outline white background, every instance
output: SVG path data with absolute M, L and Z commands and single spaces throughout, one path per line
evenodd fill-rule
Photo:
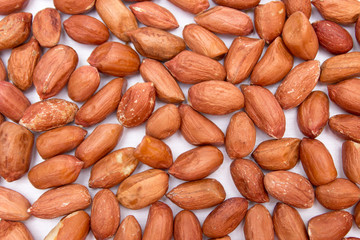
M 317 139 L 323 142 L 330 152 L 333 158 L 338 171 L 338 177 L 345 177 L 342 169 L 341 156 L 341 148 L 343 140 L 335 136 L 330 130 L 327 125 L 323 132 Z M 219 147 L 224 155 L 224 162 L 220 168 L 208 177 L 218 179 L 223 185 L 227 194 L 227 198 L 241 196 L 234 184 L 231 178 L 229 167 L 232 161 L 228 158 L 224 147 Z M 0 185 L 6 187 L 13 189 L 21 193 L 32 203 L 38 199 L 40 195 L 46 191 L 37 189 L 32 186 L 25 175 L 20 179 L 9 184 L 5 180 L 1 179 Z M 25 223 L 33 235 L 35 239 L 43 239 L 48 233 L 59 221 L 62 217 L 47 220 L 34 217 L 30 217 Z M 174 14 L 180 25 L 181 26 L 177 29 L 170 32 L 182 37 L 182 31 L 185 25 L 195 22 L 193 19 L 194 15 L 181 10 L 165 0 L 154 0 L 154 2 L 168 9 Z M 145 129 L 144 124 L 138 127 L 124 130 L 122 137 L 118 144 L 114 150 L 126 147 L 136 147 L 140 142 L 145 133 Z M 77 52 L 79 56 L 79 60 L 78 67 L 89 64 L 86 61 L 92 51 L 96 46 L 80 44 L 74 41 L 68 37 L 63 29 L 59 43 L 73 47 Z M 172 148 L 174 160 L 182 153 L 195 147 L 187 143 L 179 132 L 164 141 Z M 304 137 L 298 128 L 296 119 L 297 109 L 285 110 L 286 120 L 286 131 L 284 137 L 293 137 L 302 138 Z M 123 219 L 128 215 L 134 215 L 139 222 L 143 230 L 147 219 L 148 207 L 140 210 L 130 210 L 121 206 L 121 219 Z M 54 7 L 52 0 L 30 0 L 30 2 L 24 11 L 31 12 L 34 16 L 39 11 L 48 7 Z M 305 223 L 312 217 L 329 211 L 316 202 L 311 209 L 298 209 Z M 214 122 L 225 132 L 232 114 L 222 116 L 215 116 L 205 115 Z M 76 182 L 87 186 L 91 167 L 82 171 Z M 39 101 L 39 98 L 35 91 L 34 86 L 24 93 L 32 103 Z M 233 240 L 243 239 L 243 221 L 237 229 L 230 235 Z M 194 211 L 201 223 L 214 208 Z M 322 62 L 326 59 L 333 56 L 320 47 L 320 49 L 316 59 Z M 182 210 L 165 197 L 160 200 L 166 203 L 172 208 L 174 216 Z M 353 35 L 354 47 L 352 51 L 359 51 L 359 45 L 355 40 L 354 29 L 354 25 L 344 27 Z M 334 103 L 330 102 L 330 116 L 345 112 L 338 107 Z M 138 73 L 136 76 L 127 77 L 129 87 L 143 80 Z M 257 135 L 256 146 L 263 141 L 271 138 L 257 129 Z M 33 157 L 30 168 L 43 161 L 36 152 L 34 147 Z M 169 190 L 182 183 L 182 181 L 170 176 Z M 270 202 L 264 204 L 272 214 L 275 205 L 277 201 L 270 196 Z M 360 230 L 353 223 L 353 228 L 347 236 L 360 237 Z M 313 7 L 310 22 L 322 19 L 317 10 Z M 101 75 L 101 83 L 99 89 L 115 77 Z M 6 65 L 10 54 L 9 50 L 0 52 L 0 56 Z M 234 36 L 229 36 L 221 35 L 220 37 L 224 40 L 225 44 L 229 47 Z M 103 123 L 118 123 L 115 113 L 106 119 Z M 298 165 L 290 171 L 299 173 L 305 176 L 302 166 L 299 162 Z M 140 163 L 134 173 L 139 173 L 150 168 Z M 67 95 L 66 87 L 56 97 L 64 98 L 71 101 Z M 327 94 L 327 86 L 319 83 L 314 90 L 322 90 Z M 186 97 L 190 85 L 180 84 Z M 95 17 L 100 19 L 94 8 L 88 15 Z M 92 197 L 100 190 L 97 189 L 89 189 Z M 268 87 L 274 94 L 278 84 Z M 164 102 L 156 101 L 156 109 L 164 105 Z M 61 14 L 62 22 L 67 19 L 71 15 Z M 255 31 L 247 37 L 259 38 Z M 109 41 L 121 41 L 112 35 Z M 253 18 L 253 10 L 245 12 Z M 88 240 L 95 239 L 91 233 L 87 237 Z M 95 127 L 95 126 L 87 129 L 89 135 Z M 294 66 L 303 61 L 296 59 Z M 210 8 L 216 5 L 210 0 Z M 261 0 L 262 5 L 270 0 Z M 116 193 L 117 187 L 113 187 L 111 190 Z M 242 83 L 249 84 L 249 79 Z M 353 212 L 353 207 L 346 210 Z M 90 206 L 86 211 L 90 214 Z M 140 23 L 138 27 L 144 27 Z M 75 154 L 73 151 L 67 154 Z M 250 208 L 254 203 L 250 203 Z

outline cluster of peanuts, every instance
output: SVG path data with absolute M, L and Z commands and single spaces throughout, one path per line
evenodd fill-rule
M 0 51 L 0 177 L 0 239 L 62 239 L 169 240 L 233 239 L 260 240 L 307 240 L 360 240 L 360 137 L 360 74 L 360 18 L 360 3 L 356 0 L 168 0 L 145 1 L 141 0 L 0 0 Z

